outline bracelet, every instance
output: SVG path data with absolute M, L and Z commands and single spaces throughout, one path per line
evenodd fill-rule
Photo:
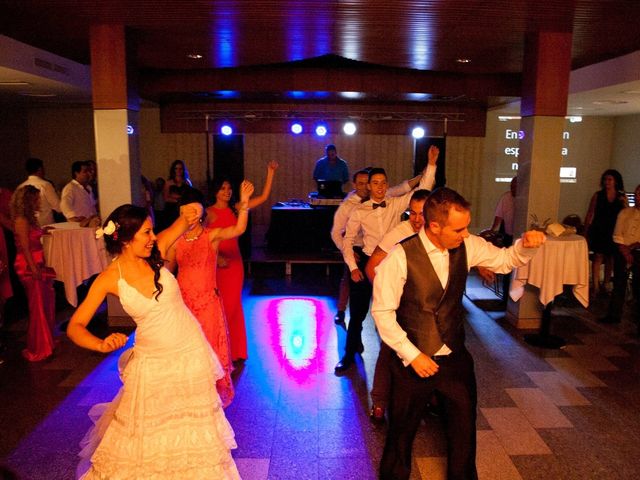
M 240 208 L 239 210 L 240 212 L 244 211 L 249 212 L 250 209 L 247 207 L 245 208 Z

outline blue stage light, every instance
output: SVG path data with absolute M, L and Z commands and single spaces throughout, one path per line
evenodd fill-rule
M 315 131 L 317 136 L 324 137 L 327 133 L 328 131 L 326 126 L 323 124 L 319 124 L 321 125 L 317 125 Z
M 291 125 L 290 129 L 293 134 L 297 135 L 303 132 L 303 128 L 301 124 L 296 122 Z
M 226 124 L 220 128 L 220 130 L 221 134 L 227 136 L 231 135 L 233 133 L 233 129 L 230 125 Z

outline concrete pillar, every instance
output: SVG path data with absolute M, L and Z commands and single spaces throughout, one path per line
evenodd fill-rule
M 562 136 L 564 131 L 571 64 L 571 32 L 540 32 L 529 33 L 526 38 L 523 74 L 523 89 L 521 105 L 521 129 L 525 135 L 520 142 L 518 177 L 518 190 L 516 198 L 516 214 L 514 231 L 516 236 L 527 230 L 535 217 L 541 222 L 549 218 L 552 223 L 558 221 L 560 190 L 559 172 L 561 164 Z M 520 328 L 536 328 L 539 324 L 543 307 L 538 298 L 538 289 L 527 286 L 523 297 L 517 302 L 509 301 L 507 316 L 511 322 Z
M 139 149 L 137 140 L 139 109 L 139 99 L 136 92 L 136 79 L 131 42 L 127 40 L 124 25 L 93 25 L 90 32 L 92 85 L 94 116 L 94 126 L 98 172 L 98 184 L 101 218 L 105 219 L 117 207 L 126 203 L 142 205 L 141 170 L 138 153 Z M 108 301 L 108 311 L 110 324 L 131 324 L 130 319 L 123 310 L 118 300 L 109 296 Z

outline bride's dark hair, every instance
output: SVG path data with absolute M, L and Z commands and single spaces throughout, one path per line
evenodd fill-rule
M 128 204 L 120 206 L 113 211 L 106 220 L 103 225 L 103 229 L 107 228 L 110 221 L 116 226 L 115 230 L 109 234 L 105 232 L 104 236 L 106 249 L 112 255 L 118 255 L 122 253 L 125 243 L 131 241 L 135 235 L 140 229 L 145 220 L 149 217 L 148 211 L 144 208 Z M 163 291 L 163 287 L 159 280 L 161 268 L 164 266 L 164 260 L 155 242 L 150 256 L 145 259 L 154 272 L 154 284 L 156 288 L 155 295 L 156 300 Z

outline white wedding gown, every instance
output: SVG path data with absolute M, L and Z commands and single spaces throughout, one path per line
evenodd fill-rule
M 122 355 L 130 356 L 122 372 L 123 387 L 112 402 L 94 407 L 92 417 L 98 409 L 102 412 L 94 427 L 85 437 L 80 455 L 85 460 L 79 465 L 78 476 L 82 479 L 128 479 L 240 479 L 229 450 L 236 446 L 233 431 L 224 414 L 220 398 L 215 388 L 216 380 L 224 375 L 221 365 L 204 336 L 199 324 L 183 302 L 177 282 L 171 273 L 163 267 L 160 278 L 163 290 L 158 299 L 146 297 L 120 277 L 118 284 L 120 300 L 125 310 L 137 324 L 135 346 Z

